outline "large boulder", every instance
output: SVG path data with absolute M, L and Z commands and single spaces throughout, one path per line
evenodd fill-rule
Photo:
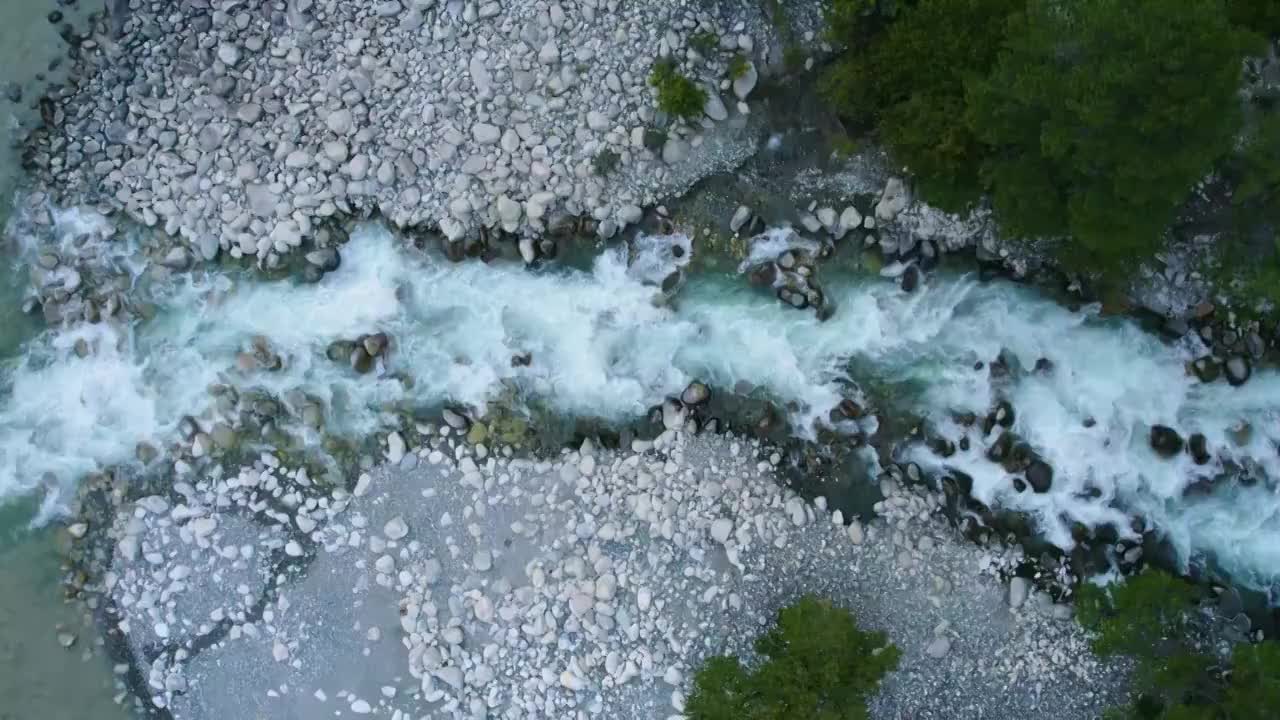
M 1049 491 L 1052 485 L 1053 475 L 1053 471 L 1052 467 L 1043 461 L 1038 459 L 1033 461 L 1026 471 L 1026 481 L 1036 493 L 1045 493 Z
M 906 208 L 910 201 L 909 192 L 901 179 L 895 177 L 888 181 L 880 199 L 875 208 L 875 217 L 882 222 L 889 222 L 893 220 Z
M 1172 428 L 1162 425 L 1153 425 L 1150 432 L 1150 445 L 1155 452 L 1165 458 L 1170 458 L 1179 454 L 1184 449 L 1184 442 L 1181 436 Z
M 1207 446 L 1207 439 L 1205 435 L 1201 433 L 1196 433 L 1191 435 L 1188 441 L 1188 449 L 1195 463 L 1199 465 L 1206 465 L 1212 458 Z
M 707 385 L 698 381 L 692 381 L 684 390 L 681 395 L 681 402 L 687 406 L 697 406 L 705 403 L 710 399 L 711 391 Z
M 1236 386 L 1243 385 L 1250 378 L 1252 370 L 1250 362 L 1248 358 L 1242 355 L 1233 355 L 1226 360 L 1224 364 L 1224 369 L 1226 378 L 1231 385 Z

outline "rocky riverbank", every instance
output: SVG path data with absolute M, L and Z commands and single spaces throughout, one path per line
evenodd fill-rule
M 1120 697 L 1124 669 L 1093 658 L 1069 610 L 1010 575 L 1023 558 L 1013 547 L 977 547 L 957 535 L 940 516 L 941 497 L 887 482 L 877 518 L 865 523 L 804 501 L 775 482 L 776 451 L 746 438 L 669 430 L 617 452 L 591 444 L 544 459 L 526 457 L 512 448 L 465 442 L 448 423 L 423 427 L 423 445 L 409 448 L 397 433 L 387 438 L 387 464 L 351 479 L 347 487 L 326 487 L 266 453 L 251 466 L 205 473 L 158 495 L 117 498 L 98 525 L 73 527 L 89 571 L 85 591 L 118 654 L 128 658 L 140 709 L 151 717 L 308 717 L 333 712 L 390 717 L 679 717 L 694 669 L 707 654 L 744 653 L 778 607 L 806 592 L 830 595 L 903 649 L 904 661 L 872 705 L 877 717 L 1091 718 Z
M 783 53 L 772 21 L 756 4 L 625 3 L 597 0 L 510 3 L 415 0 L 361 3 L 303 0 L 254 2 L 129 5 L 129 12 L 102 19 L 76 44 L 74 81 L 41 101 L 46 124 L 28 142 L 26 164 L 61 205 L 91 203 L 184 238 L 192 257 L 249 256 L 270 267 L 295 248 L 325 243 L 317 234 L 330 219 L 378 213 L 398 226 L 436 228 L 448 242 L 473 243 L 494 235 L 537 235 L 568 217 L 586 216 L 603 239 L 640 219 L 641 208 L 682 192 L 706 174 L 735 165 L 753 149 L 749 103 L 756 81 Z M 648 70 L 659 59 L 669 60 L 706 91 L 705 116 L 696 120 L 670 117 L 656 108 Z M 786 3 L 789 32 L 817 26 L 817 2 Z

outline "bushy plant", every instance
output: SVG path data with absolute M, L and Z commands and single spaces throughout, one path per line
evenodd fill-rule
M 982 195 L 979 170 L 986 150 L 966 121 L 965 79 L 987 74 L 996 61 L 1008 17 L 1026 0 L 937 0 L 913 4 L 877 2 L 873 0 L 835 0 L 830 19 L 836 39 L 851 48 L 825 73 L 822 86 L 825 95 L 855 127 L 877 128 L 897 164 L 907 167 L 915 177 L 917 189 L 928 202 L 957 211 Z
M 860 720 L 867 718 L 866 698 L 874 693 L 884 675 L 896 668 L 901 653 L 881 633 L 860 631 L 852 613 L 809 595 L 779 612 L 776 626 L 755 641 L 755 651 L 765 659 L 757 668 L 749 670 L 733 657 L 711 657 L 695 675 L 693 689 L 686 704 L 686 715 L 693 720 Z
M 706 100 L 706 92 L 692 80 L 680 73 L 674 61 L 664 58 L 653 65 L 649 81 L 656 89 L 659 109 L 670 115 L 692 121 L 701 117 Z
M 1193 186 L 1230 149 L 1241 122 L 1235 95 L 1241 79 L 1243 54 L 1251 48 L 1254 36 L 1230 24 L 1221 0 L 1073 0 L 1028 0 L 1025 12 L 1015 13 L 1007 27 L 1004 48 L 992 73 L 967 82 L 966 102 L 969 125 L 988 150 L 983 172 L 1003 227 L 1018 235 L 1053 235 L 1068 231 L 1090 266 L 1118 270 L 1151 252 Z
M 622 157 L 616 152 L 610 149 L 606 148 L 599 151 L 592 159 L 592 168 L 595 175 L 600 176 L 605 176 L 610 174 L 619 166 Z
M 1280 643 L 1269 641 L 1255 645 L 1246 643 L 1235 646 L 1229 667 L 1224 667 L 1213 657 L 1200 652 L 1191 641 L 1190 614 L 1194 608 L 1195 589 L 1185 581 L 1158 570 L 1149 570 L 1119 585 L 1104 589 L 1089 585 L 1081 586 L 1077 601 L 1077 616 L 1083 625 L 1095 631 L 1094 650 L 1102 655 L 1128 654 L 1136 661 L 1135 688 L 1137 695 L 1132 704 L 1114 710 L 1107 715 L 1115 720 L 1258 720 L 1275 717 L 1275 709 L 1280 706 Z
M 719 44 L 719 37 L 714 33 L 707 31 L 699 31 L 691 35 L 688 41 L 689 45 L 703 57 L 707 57 L 716 50 Z

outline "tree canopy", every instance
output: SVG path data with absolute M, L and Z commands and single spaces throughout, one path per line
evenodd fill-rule
M 1241 122 L 1236 94 L 1242 71 L 1241 59 L 1255 37 L 1230 23 L 1220 0 L 1076 0 L 1071 3 L 1029 0 L 1025 11 L 1012 17 L 998 62 L 990 76 L 970 82 L 967 95 L 969 124 L 990 150 L 982 171 L 1003 225 L 1017 234 L 1044 235 L 1067 231 L 1096 264 L 1121 264 L 1153 248 L 1196 182 L 1230 149 Z
M 860 631 L 852 614 L 823 600 L 808 596 L 779 612 L 777 625 L 755 641 L 755 651 L 765 659 L 753 670 L 746 669 L 736 657 L 711 657 L 696 674 L 685 714 L 693 720 L 866 720 L 866 698 L 875 692 L 882 677 L 897 666 L 900 651 L 887 643 L 882 633 Z

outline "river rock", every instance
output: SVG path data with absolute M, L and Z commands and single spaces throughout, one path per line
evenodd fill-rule
M 919 286 L 921 282 L 921 271 L 914 263 L 906 267 L 900 278 L 900 285 L 904 292 L 911 293 L 915 291 Z
M 1046 493 L 1051 489 L 1053 477 L 1053 471 L 1052 467 L 1043 461 L 1038 459 L 1033 461 L 1026 471 L 1026 481 L 1035 492 L 1040 493 Z
M 1252 370 L 1251 364 L 1248 358 L 1242 355 L 1234 355 L 1226 359 L 1223 368 L 1227 381 L 1233 386 L 1239 386 L 1248 381 L 1251 376 Z
M 1153 450 L 1163 457 L 1169 458 L 1177 455 L 1183 450 L 1184 442 L 1181 436 L 1172 428 L 1162 425 L 1153 425 L 1150 432 L 1150 444 Z
M 704 105 L 704 113 L 711 119 L 717 122 L 725 120 L 728 116 L 728 112 L 717 90 L 711 87 L 705 88 L 706 98 Z
M 695 406 L 703 404 L 709 401 L 711 394 L 709 387 L 704 383 L 697 381 L 692 381 L 685 389 L 682 393 L 680 398 L 682 403 L 687 406 Z
M 903 181 L 897 177 L 889 179 L 875 208 L 875 217 L 883 223 L 892 221 L 906 208 L 910 200 L 909 193 Z
M 1017 576 L 1011 579 L 1009 587 L 1008 602 L 1009 606 L 1014 609 L 1020 608 L 1027 599 L 1030 589 L 1030 581 L 1020 576 Z
M 745 205 L 740 205 L 730 220 L 729 225 L 731 232 L 737 234 L 746 223 L 750 220 L 751 214 L 750 208 Z
M 1202 433 L 1193 433 L 1188 440 L 1188 449 L 1195 463 L 1199 465 L 1206 465 L 1212 458 L 1208 448 L 1207 437 Z
M 684 429 L 687 416 L 687 411 L 683 404 L 678 400 L 673 398 L 669 398 L 664 401 L 661 414 L 663 426 L 668 430 L 679 431 Z

